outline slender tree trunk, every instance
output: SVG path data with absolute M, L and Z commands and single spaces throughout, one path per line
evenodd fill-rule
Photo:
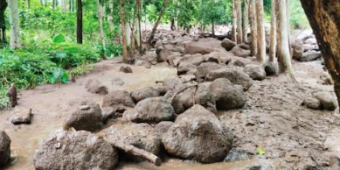
M 158 18 L 153 28 L 149 39 L 148 41 L 151 45 L 151 43 L 153 39 L 159 23 L 162 17 L 164 12 L 166 9 L 168 2 L 168 0 L 164 0 L 162 10 L 161 10 Z
M 237 44 L 237 34 L 236 30 L 237 24 L 237 13 L 235 0 L 232 0 L 232 41 L 236 42 Z
M 258 47 L 257 60 L 260 62 L 265 62 L 266 58 L 266 50 L 265 37 L 264 22 L 263 5 L 263 0 L 257 0 L 256 3 L 256 9 L 257 27 L 257 33 Z
M 108 18 L 110 32 L 113 32 L 114 28 L 113 18 L 114 10 L 114 0 L 109 0 L 109 10 L 110 10 Z
M 327 68 L 334 81 L 335 92 L 337 96 L 339 105 L 340 105 L 340 44 L 340 38 L 339 40 L 340 32 L 340 12 L 339 14 L 340 8 L 340 1 L 336 0 L 300 0 L 309 20 L 311 26 L 318 41 L 318 44 L 320 48 Z
M 83 16 L 82 12 L 83 14 L 82 4 L 82 0 L 77 0 L 77 42 L 78 44 L 82 44 L 83 42 Z
M 251 33 L 251 55 L 256 57 L 258 48 L 257 45 L 257 30 L 256 13 L 256 9 L 255 0 L 250 0 L 249 5 L 249 17 Z
M 138 25 L 139 41 L 139 50 L 141 54 L 143 53 L 142 50 L 142 44 L 143 44 L 142 42 L 142 38 L 141 25 L 142 9 L 141 1 L 140 0 L 136 0 L 138 3 Z
M 249 21 L 249 17 L 248 19 L 249 13 L 248 15 L 249 11 L 249 0 L 244 0 L 244 6 L 243 21 L 243 42 L 248 43 L 248 37 Z
M 271 24 L 270 39 L 270 43 L 269 60 L 270 62 L 274 62 L 275 60 L 277 45 L 277 38 L 276 31 L 277 33 L 276 26 L 276 0 L 272 0 L 271 13 Z
M 127 63 L 129 62 L 127 50 L 127 45 L 125 32 L 126 30 L 125 22 L 124 5 L 124 0 L 120 0 L 120 8 L 121 16 L 120 14 L 121 22 L 121 33 L 122 39 L 121 37 L 123 44 L 123 62 Z
M 30 0 L 26 0 L 27 5 L 26 3 L 28 9 L 32 8 L 31 7 L 31 5 Z
M 1 31 L 0 33 L 2 34 L 1 39 L 2 39 L 1 42 L 4 43 L 6 42 L 6 27 L 5 12 L 8 5 L 7 1 L 5 0 L 1 0 L 0 3 L 0 27 Z
M 215 36 L 215 28 L 214 19 L 212 19 L 212 35 Z
M 130 42 L 131 42 L 130 49 L 130 53 L 132 57 L 134 55 L 135 45 L 135 33 L 136 19 L 139 6 L 138 8 L 138 2 L 136 1 L 134 9 L 133 21 L 131 25 L 132 25 L 131 28 L 131 33 Z
M 100 38 L 102 42 L 101 42 L 102 44 L 102 48 L 104 52 L 106 48 L 106 46 L 104 31 L 103 24 L 104 10 L 104 6 L 102 0 L 96 0 L 98 8 L 98 21 L 100 33 Z M 102 53 L 102 59 L 106 59 L 105 55 L 105 51 L 103 55 Z
M 243 42 L 243 34 L 242 30 L 243 32 L 242 25 L 242 7 L 241 0 L 236 0 L 237 17 L 237 43 L 240 44 Z
M 8 2 L 9 12 L 10 30 L 10 48 L 12 49 L 16 49 L 21 47 L 20 34 L 19 20 L 18 5 L 18 0 L 9 0 Z

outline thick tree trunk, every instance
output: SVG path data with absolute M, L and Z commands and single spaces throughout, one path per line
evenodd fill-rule
M 270 62 L 274 62 L 275 61 L 276 53 L 277 38 L 276 33 L 277 32 L 276 28 L 276 0 L 272 0 L 271 13 L 271 24 L 270 39 L 270 43 L 269 60 Z
M 256 13 L 255 0 L 250 0 L 249 5 L 249 19 L 250 23 L 251 37 L 251 55 L 256 57 L 258 48 L 257 45 L 257 30 Z
M 257 0 L 256 3 L 256 11 L 257 29 L 258 51 L 257 56 L 257 60 L 262 63 L 265 62 L 266 58 L 266 49 L 265 38 L 264 21 L 263 0 Z
M 127 42 L 125 33 L 126 29 L 125 22 L 124 5 L 124 0 L 120 0 L 120 8 L 121 16 L 120 14 L 121 22 L 121 33 L 122 39 L 121 37 L 123 44 L 123 62 L 127 63 L 129 62 L 127 50 Z
M 164 12 L 166 9 L 168 2 L 168 0 L 164 0 L 162 10 L 161 10 L 158 18 L 153 28 L 149 39 L 148 41 L 151 45 L 151 43 L 153 39 L 159 23 L 162 17 Z
M 98 8 L 98 22 L 100 34 L 101 44 L 102 42 L 102 48 L 104 52 L 106 48 L 106 46 L 104 31 L 103 25 L 104 9 L 104 5 L 102 1 L 103 0 L 96 0 Z M 105 55 L 105 51 L 102 55 L 102 59 L 106 59 Z
M 242 5 L 241 0 L 236 0 L 237 17 L 237 43 L 240 44 L 243 42 L 243 34 L 242 30 L 243 32 L 242 25 Z
M 19 20 L 18 5 L 18 0 L 9 0 L 8 2 L 9 12 L 10 30 L 10 48 L 12 49 L 16 49 L 21 47 L 20 34 Z
M 77 0 L 77 42 L 78 44 L 82 44 L 83 42 L 83 16 L 82 12 L 83 14 L 82 4 L 82 0 Z
M 244 6 L 243 21 L 243 42 L 248 43 L 248 37 L 249 21 L 249 17 L 248 19 L 249 13 L 248 15 L 249 11 L 249 0 L 244 0 Z
M 232 41 L 236 42 L 237 44 L 237 33 L 236 29 L 237 25 L 237 13 L 235 0 L 232 0 Z
M 335 92 L 337 96 L 339 105 L 340 105 L 340 47 L 340 1 L 338 0 L 301 0 L 302 5 L 305 11 L 310 22 L 310 24 L 318 41 L 318 44 L 320 48 L 327 68 L 334 81 Z

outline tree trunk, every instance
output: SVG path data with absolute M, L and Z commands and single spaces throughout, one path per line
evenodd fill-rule
M 257 54 L 257 48 L 258 50 L 257 43 L 257 31 L 256 14 L 255 0 L 250 0 L 249 5 L 249 17 L 251 33 L 251 54 L 252 56 L 256 56 Z
M 256 11 L 257 29 L 258 50 L 257 55 L 257 60 L 262 63 L 265 62 L 266 58 L 266 50 L 265 37 L 264 22 L 263 5 L 263 0 L 257 0 L 256 3 Z
M 237 34 L 236 30 L 237 24 L 237 13 L 235 0 L 232 0 L 232 42 L 233 40 L 236 44 L 237 42 Z
M 10 30 L 10 48 L 12 49 L 16 49 L 21 47 L 20 36 L 19 18 L 18 7 L 18 0 L 9 0 L 8 2 L 9 12 Z
M 245 5 L 244 9 L 243 18 L 243 42 L 248 43 L 248 37 L 249 21 L 249 17 L 248 19 L 249 13 L 248 15 L 249 11 L 249 0 L 244 0 L 244 5 Z
M 7 0 L 1 0 L 0 3 L 0 30 L 1 28 L 0 33 L 3 35 L 0 38 L 2 39 L 1 42 L 5 43 L 6 41 L 6 27 L 5 12 L 8 5 L 6 1 Z
M 106 50 L 106 45 L 104 31 L 103 25 L 104 9 L 104 5 L 102 1 L 103 0 L 96 0 L 98 8 L 98 21 L 100 33 L 100 38 L 102 42 L 100 43 L 102 43 L 102 47 L 103 51 L 104 51 L 105 51 L 105 48 Z M 102 59 L 106 59 L 105 54 L 105 53 L 106 52 L 103 52 L 102 56 Z
M 109 0 L 109 10 L 110 10 L 108 18 L 110 32 L 113 32 L 114 28 L 113 16 L 114 12 L 114 0 Z
M 154 37 L 154 35 L 157 29 L 159 23 L 162 17 L 164 12 L 166 9 L 168 2 L 168 0 L 164 0 L 162 10 L 161 10 L 158 18 L 153 28 L 149 39 L 148 41 L 151 45 L 151 43 Z
M 241 0 L 236 0 L 236 4 L 237 16 L 237 43 L 240 44 L 243 42 L 243 35 L 242 30 L 243 32 L 242 25 L 242 7 Z
M 133 20 L 131 26 L 132 24 L 131 28 L 131 32 L 130 43 L 131 41 L 130 48 L 130 53 L 131 55 L 129 56 L 134 56 L 135 44 L 135 26 L 137 25 L 136 20 L 138 10 L 139 6 L 138 8 L 138 4 L 137 0 L 136 1 L 134 9 Z
M 26 0 L 27 5 L 26 3 L 28 9 L 32 8 L 31 7 L 31 5 L 30 0 Z
M 82 44 L 83 42 L 83 16 L 82 12 L 83 14 L 82 5 L 82 0 L 77 0 L 77 42 L 78 44 Z
M 121 33 L 122 39 L 121 37 L 123 44 L 123 62 L 128 63 L 129 61 L 127 51 L 127 45 L 125 32 L 126 30 L 125 22 L 124 5 L 124 0 L 120 0 L 120 8 L 121 16 L 120 14 L 121 22 Z
M 276 31 L 277 33 L 276 20 L 276 0 L 272 0 L 271 13 L 271 24 L 270 39 L 270 43 L 269 60 L 270 62 L 274 62 L 275 60 L 276 52 L 277 38 Z
M 142 10 L 142 4 L 141 0 L 136 0 L 138 3 L 138 31 L 139 37 L 138 35 L 139 42 L 138 40 L 139 44 L 139 50 L 142 55 L 142 43 L 143 45 L 142 40 L 141 24 Z
M 40 0 L 40 5 L 43 6 L 43 0 Z
M 325 62 L 327 68 L 334 81 L 335 92 L 337 96 L 339 105 L 340 105 L 340 48 L 340 12 L 340 1 L 336 0 L 300 0 L 309 20 L 311 26 L 318 41 L 318 44 L 322 53 L 322 56 Z
M 214 19 L 212 19 L 212 35 L 215 36 L 215 28 Z

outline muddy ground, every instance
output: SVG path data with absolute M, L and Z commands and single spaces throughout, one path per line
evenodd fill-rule
M 236 138 L 234 140 L 236 149 L 243 150 L 255 154 L 248 160 L 229 163 L 224 162 L 205 165 L 197 163 L 175 159 L 167 159 L 159 168 L 148 162 L 136 163 L 120 163 L 119 170 L 214 170 L 248 169 L 256 165 L 261 165 L 263 169 L 332 169 L 336 157 L 340 157 L 340 124 L 338 110 L 333 112 L 312 110 L 300 105 L 306 97 L 317 91 L 326 91 L 333 92 L 333 86 L 319 84 L 320 78 L 323 71 L 320 60 L 314 62 L 302 63 L 294 62 L 298 84 L 292 82 L 288 75 L 269 77 L 262 81 L 254 81 L 254 85 L 246 93 L 248 101 L 242 109 L 220 112 L 218 114 L 220 118 L 233 132 Z M 91 99 L 101 103 L 103 96 L 88 93 L 82 84 L 88 79 L 97 79 L 109 88 L 109 91 L 120 89 L 129 91 L 146 86 L 155 85 L 155 81 L 161 81 L 170 77 L 176 77 L 176 69 L 164 63 L 159 64 L 148 69 L 142 66 L 131 66 L 134 74 L 127 74 L 118 72 L 119 67 L 123 65 L 120 58 L 104 61 L 94 64 L 95 68 L 92 72 L 67 85 L 45 85 L 32 90 L 21 91 L 19 106 L 12 110 L 0 111 L 0 129 L 5 130 L 12 140 L 11 150 L 13 159 L 11 165 L 4 170 L 34 170 L 33 161 L 33 156 L 40 143 L 52 132 L 61 128 L 64 121 L 82 99 Z M 14 113 L 27 111 L 29 107 L 33 109 L 34 118 L 31 125 L 25 125 L 15 126 L 10 123 L 9 118 Z M 122 86 L 112 85 L 113 78 L 120 78 L 126 83 Z M 259 147 L 263 148 L 264 156 L 256 155 Z M 101 131 L 96 135 L 103 135 Z

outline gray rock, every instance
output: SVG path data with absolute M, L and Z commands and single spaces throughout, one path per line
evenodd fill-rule
M 243 49 L 245 48 L 239 45 L 235 46 L 230 52 L 231 52 L 236 56 L 246 58 L 246 57 L 251 56 L 251 51 L 246 49 Z
M 321 109 L 321 104 L 319 100 L 313 97 L 309 97 L 305 99 L 304 98 L 303 105 L 304 105 L 311 109 L 313 109 L 317 110 Z
M 277 63 L 269 62 L 265 64 L 264 68 L 267 76 L 277 75 L 278 73 L 278 68 L 279 70 Z
M 297 60 L 300 60 L 303 56 L 304 50 L 303 41 L 301 40 L 297 40 L 292 44 L 293 52 L 293 58 Z
M 318 59 L 322 57 L 320 56 L 322 56 L 320 51 L 307 51 L 309 52 L 305 52 L 301 58 L 298 60 L 304 62 L 313 61 Z
M 214 71 L 212 70 L 217 70 L 221 68 L 226 67 L 225 65 L 219 64 L 212 62 L 206 62 L 208 63 L 203 63 L 197 67 L 197 70 L 195 75 L 198 82 L 203 82 L 206 78 L 209 72 Z
M 3 131 L 0 131 L 0 167 L 2 167 L 6 165 L 10 162 L 11 154 L 10 146 L 11 144 L 11 140 L 7 134 Z
M 124 85 L 124 81 L 122 79 L 118 78 L 113 78 L 111 82 L 112 84 L 113 85 L 120 86 Z
M 135 103 L 139 103 L 138 102 L 143 100 L 147 98 L 156 97 L 160 96 L 160 92 L 156 89 L 152 87 L 145 87 L 135 90 L 131 93 L 131 97 L 132 97 Z
M 11 123 L 15 125 L 26 124 L 31 124 L 31 122 L 33 118 L 32 109 L 31 109 L 27 112 L 21 112 L 14 114 L 11 118 Z
M 103 100 L 102 106 L 103 108 L 108 107 L 112 107 L 116 113 L 122 115 L 127 109 L 132 108 L 136 105 L 135 104 L 132 98 L 128 92 L 124 91 L 113 91 L 104 97 Z
M 203 163 L 210 163 L 222 161 L 228 153 L 231 148 L 232 144 L 232 138 L 230 133 L 226 129 L 223 125 L 214 114 L 210 112 L 203 107 L 199 105 L 195 105 L 177 118 L 175 122 L 166 133 L 162 138 L 162 142 L 167 152 L 172 155 L 185 159 L 189 159 L 197 161 Z
M 33 162 L 36 170 L 74 170 L 87 169 L 92 170 L 96 169 L 105 170 L 111 170 L 115 168 L 118 163 L 118 152 L 107 142 L 103 139 L 84 131 L 72 132 L 63 131 L 59 131 L 54 133 L 44 141 L 38 150 L 36 151 Z
M 236 45 L 236 43 L 226 38 L 227 39 L 225 39 L 221 42 L 221 46 L 227 50 L 228 51 L 232 50 Z
M 159 123 L 155 126 L 155 128 L 158 132 L 160 135 L 161 136 L 163 136 L 174 123 L 170 121 L 163 121 Z
M 218 110 L 227 110 L 241 108 L 245 105 L 246 101 L 245 94 L 244 96 L 243 89 L 233 85 L 229 80 L 224 78 L 221 78 L 216 80 L 210 84 L 210 89 L 216 102 L 216 106 Z
M 224 160 L 224 161 L 228 162 L 232 162 L 246 160 L 250 158 L 247 152 L 242 150 L 231 149 L 227 156 Z
M 265 79 L 266 77 L 266 72 L 263 66 L 252 64 L 250 64 L 246 66 L 245 65 L 244 72 L 247 74 L 254 80 L 260 80 L 260 81 Z
M 102 82 L 97 81 L 99 80 L 90 79 L 85 82 L 85 87 L 87 91 L 91 93 L 104 95 L 108 94 L 108 88 L 100 83 Z
M 138 123 L 158 123 L 162 121 L 172 121 L 174 118 L 174 110 L 170 103 L 166 101 L 163 97 L 157 97 L 153 98 L 148 98 L 141 101 L 135 106 L 134 111 L 130 112 L 124 113 L 124 118 L 130 121 Z
M 131 68 L 132 67 L 126 66 L 122 66 L 119 68 L 119 72 L 128 73 L 133 73 L 133 72 Z
M 327 92 L 318 92 L 314 94 L 313 94 L 315 98 L 316 98 L 320 101 L 322 108 L 328 110 L 332 111 L 336 109 L 336 104 L 334 99 L 333 98 L 332 94 Z

